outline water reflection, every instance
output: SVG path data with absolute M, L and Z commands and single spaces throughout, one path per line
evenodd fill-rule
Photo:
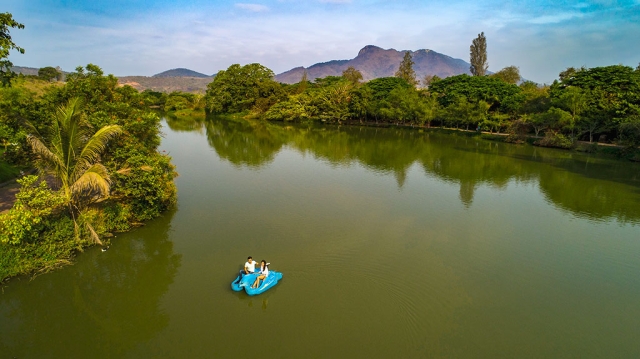
M 181 256 L 174 253 L 173 244 L 169 239 L 170 224 L 173 213 L 168 213 L 152 226 L 121 235 L 113 240 L 111 248 L 106 253 L 95 247 L 82 254 L 75 265 L 38 278 L 30 282 L 13 280 L 0 296 L 0 353 L 9 358 L 82 357 L 120 357 L 140 343 L 147 341 L 168 325 L 169 317 L 160 308 L 160 300 L 167 291 L 181 263 Z
M 183 116 L 179 117 L 169 115 L 165 115 L 165 119 L 167 124 L 171 130 L 178 132 L 190 132 L 195 131 L 201 134 L 205 123 L 202 118 L 196 117 L 187 117 Z
M 206 123 L 208 141 L 220 157 L 238 166 L 258 168 L 272 162 L 279 151 L 286 146 L 334 165 L 344 166 L 358 163 L 377 173 L 393 175 L 400 189 L 404 186 L 409 168 L 418 163 L 427 175 L 459 186 L 459 199 L 466 208 L 473 204 L 475 192 L 481 185 L 503 190 L 510 182 L 524 183 L 531 182 L 537 183 L 541 191 L 551 203 L 578 216 L 592 219 L 613 218 L 625 222 L 637 222 L 640 218 L 640 169 L 638 164 L 614 161 L 565 151 L 507 144 L 488 141 L 462 134 L 443 134 L 410 129 L 299 125 L 285 125 L 260 121 L 249 121 L 237 118 L 209 118 Z
M 213 118 L 206 123 L 206 131 L 209 145 L 214 148 L 219 156 L 237 166 L 247 166 L 251 168 L 258 168 L 270 162 L 274 159 L 275 155 L 284 145 L 287 134 L 284 129 L 262 121 L 250 121 L 226 117 L 222 118 Z

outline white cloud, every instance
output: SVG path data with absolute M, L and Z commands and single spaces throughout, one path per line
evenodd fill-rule
M 258 4 L 248 3 L 236 3 L 235 6 L 237 8 L 253 12 L 265 12 L 269 10 L 268 6 Z

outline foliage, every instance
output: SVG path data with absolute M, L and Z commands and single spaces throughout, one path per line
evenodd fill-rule
M 176 192 L 173 180 L 176 174 L 168 156 L 159 154 L 156 149 L 160 143 L 160 118 L 149 109 L 150 104 L 166 101 L 167 95 L 150 92 L 141 93 L 129 86 L 120 87 L 116 78 L 111 75 L 105 76 L 99 67 L 90 64 L 68 75 L 66 84 L 48 85 L 46 89 L 36 92 L 21 83 L 11 88 L 0 88 L 0 128 L 4 128 L 5 137 L 17 144 L 7 146 L 12 159 L 24 165 L 33 158 L 27 146 L 27 133 L 40 134 L 38 144 L 35 136 L 29 136 L 29 142 L 35 144 L 41 159 L 49 158 L 47 169 L 62 173 L 68 184 L 59 183 L 60 192 L 47 192 L 62 199 L 63 204 L 74 202 L 72 206 L 48 206 L 53 211 L 50 215 L 34 206 L 28 211 L 13 209 L 15 220 L 0 221 L 8 227 L 29 219 L 36 225 L 23 226 L 30 234 L 24 234 L 19 245 L 0 245 L 0 263 L 10 266 L 1 276 L 18 274 L 67 263 L 72 251 L 94 243 L 96 237 L 107 232 L 129 229 L 133 223 L 153 218 L 175 203 Z M 189 99 L 191 104 L 202 104 L 197 95 L 173 94 Z M 104 128 L 119 129 L 117 138 L 107 135 Z M 67 149 L 74 147 L 75 156 L 69 156 Z M 23 84 L 35 81 L 47 84 L 43 81 L 32 79 Z M 27 129 L 24 125 L 26 121 L 32 125 Z M 109 142 L 97 140 L 111 137 Z M 107 184 L 110 197 L 100 196 L 107 193 Z M 90 185 L 83 190 L 82 182 Z M 59 162 L 56 157 L 65 158 Z
M 38 72 L 38 77 L 44 80 L 49 81 L 54 80 L 52 79 L 60 80 L 62 75 L 62 73 L 55 68 L 50 66 L 48 67 L 44 67 L 39 69 Z
M 549 131 L 545 133 L 545 137 L 540 140 L 535 142 L 535 144 L 544 147 L 552 147 L 559 148 L 568 149 L 572 148 L 574 143 L 568 138 L 562 134 L 557 132 Z
M 106 125 L 91 135 L 82 110 L 82 101 L 75 97 L 64 107 L 59 107 L 50 128 L 50 132 L 44 137 L 36 133 L 28 135 L 27 139 L 34 152 L 38 157 L 37 165 L 43 173 L 52 174 L 60 183 L 60 190 L 67 203 L 73 208 L 81 208 L 87 204 L 108 196 L 110 179 L 106 168 L 98 161 L 109 140 L 122 132 L 119 125 Z
M 470 70 L 473 76 L 485 76 L 488 69 L 486 39 L 483 32 L 481 32 L 476 39 L 472 40 L 472 44 L 470 47 Z
M 416 74 L 413 68 L 414 62 L 412 59 L 412 54 L 407 50 L 404 55 L 403 59 L 399 66 L 399 68 L 396 72 L 394 76 L 403 79 L 409 84 L 415 86 L 419 83 L 416 78 Z
M 37 240 L 41 232 L 51 224 L 50 221 L 58 214 L 65 203 L 65 197 L 50 190 L 45 182 L 43 181 L 36 185 L 37 176 L 27 176 L 17 181 L 21 184 L 21 189 L 16 195 L 16 201 L 13 207 L 8 213 L 0 215 L 0 243 L 15 245 L 28 241 L 32 242 Z
M 619 131 L 620 136 L 619 143 L 629 149 L 634 149 L 640 146 L 640 118 L 633 121 L 627 122 L 620 124 Z
M 343 77 L 355 85 L 359 84 L 363 80 L 363 76 L 361 72 L 353 67 L 354 66 L 349 66 L 347 69 L 342 72 L 342 77 Z
M 521 79 L 518 67 L 514 66 L 508 66 L 493 74 L 491 76 L 502 80 L 507 83 L 513 84 L 517 84 Z
M 11 70 L 13 63 L 7 59 L 11 50 L 16 50 L 20 53 L 24 54 L 25 50 L 22 48 L 17 46 L 12 40 L 9 29 L 11 28 L 24 29 L 24 25 L 14 20 L 12 14 L 7 12 L 3 13 L 0 13 L 0 82 L 2 86 L 9 86 L 11 80 L 15 75 Z
M 509 84 L 497 78 L 491 77 L 470 76 L 465 74 L 456 76 L 452 76 L 431 84 L 430 91 L 437 94 L 441 105 L 446 107 L 455 102 L 460 97 L 464 97 L 470 102 L 484 101 L 490 105 L 490 111 L 500 111 L 504 113 L 517 112 L 525 99 L 521 88 L 513 84 Z
M 215 114 L 240 112 L 250 110 L 255 106 L 259 99 L 266 99 L 269 103 L 274 103 L 283 96 L 282 89 L 280 85 L 273 80 L 274 74 L 271 70 L 257 63 L 242 66 L 235 64 L 230 66 L 227 70 L 223 70 L 219 72 L 211 83 L 207 86 L 206 99 L 207 107 L 210 112 Z

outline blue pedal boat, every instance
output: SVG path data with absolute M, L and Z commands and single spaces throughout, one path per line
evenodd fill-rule
M 257 288 L 251 288 L 251 286 L 255 281 L 259 274 L 258 272 L 244 275 L 241 272 L 237 277 L 231 284 L 232 290 L 237 291 L 241 291 L 243 288 L 247 294 L 251 296 L 260 294 L 264 292 L 277 284 L 280 279 L 282 279 L 283 275 L 281 272 L 269 271 L 269 275 L 263 280 L 261 282 Z

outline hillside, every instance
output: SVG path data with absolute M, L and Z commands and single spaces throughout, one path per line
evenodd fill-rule
M 159 73 L 151 76 L 155 78 L 170 77 L 188 77 L 205 78 L 209 78 L 213 76 L 206 75 L 189 69 L 183 68 L 176 68 Z
M 405 51 L 398 51 L 394 49 L 383 49 L 372 45 L 368 45 L 361 49 L 356 57 L 350 60 L 337 60 L 315 64 L 307 68 L 298 67 L 277 75 L 275 79 L 280 82 L 292 84 L 300 81 L 306 69 L 309 80 L 330 76 L 340 76 L 345 69 L 352 66 L 361 72 L 365 81 L 376 78 L 394 76 L 403 58 Z M 467 62 L 430 50 L 421 49 L 416 51 L 410 51 L 415 64 L 414 69 L 418 79 L 422 79 L 427 75 L 436 75 L 442 78 L 465 73 L 470 74 L 470 66 Z
M 140 91 L 150 90 L 169 93 L 175 91 L 199 93 L 205 93 L 207 84 L 211 82 L 213 78 L 211 77 L 158 77 L 136 76 L 125 76 L 123 77 L 118 77 L 119 83 L 122 85 L 128 85 L 133 87 Z

